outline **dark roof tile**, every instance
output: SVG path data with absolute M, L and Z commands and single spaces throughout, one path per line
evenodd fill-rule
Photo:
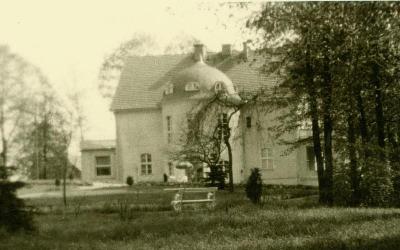
M 191 55 L 170 55 L 134 57 L 129 58 L 121 74 L 121 77 L 111 106 L 111 110 L 116 111 L 130 109 L 158 108 L 163 95 L 164 85 L 177 73 L 195 63 Z M 268 76 L 260 72 L 260 69 L 263 65 L 265 60 L 261 57 L 257 57 L 253 56 L 249 61 L 244 61 L 239 53 L 228 57 L 223 57 L 218 53 L 216 54 L 209 54 L 206 63 L 217 68 L 222 71 L 229 77 L 240 92 L 254 92 L 261 88 L 264 88 L 273 85 L 278 81 L 275 75 Z

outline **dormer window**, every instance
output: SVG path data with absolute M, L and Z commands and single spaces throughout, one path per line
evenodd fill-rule
M 185 91 L 195 91 L 199 90 L 198 84 L 195 82 L 190 82 L 186 84 L 185 87 Z
M 214 88 L 215 88 L 215 92 L 217 93 L 222 91 L 223 89 L 223 83 L 221 82 L 216 82 Z
M 173 90 L 174 88 L 172 83 L 168 82 L 165 89 L 164 93 L 165 95 L 169 95 L 173 93 Z

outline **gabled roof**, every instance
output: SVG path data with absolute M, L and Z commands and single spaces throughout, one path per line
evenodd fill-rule
M 112 112 L 130 109 L 136 109 L 159 108 L 160 103 L 163 96 L 164 85 L 168 83 L 177 73 L 191 66 L 196 62 L 192 58 L 192 54 L 184 55 L 171 55 L 134 57 L 130 57 L 127 61 L 123 70 L 121 76 L 111 107 Z M 277 79 L 275 76 L 271 76 L 261 73 L 261 69 L 265 61 L 262 57 L 250 56 L 245 62 L 241 54 L 236 53 L 231 56 L 225 57 L 219 53 L 214 54 L 209 54 L 206 63 L 217 68 L 223 72 L 229 77 L 240 92 L 254 92 L 263 87 L 267 87 L 276 83 Z
M 81 147 L 81 151 L 96 150 L 106 150 L 115 149 L 116 143 L 116 141 L 114 140 L 85 140 L 81 142 L 80 147 Z

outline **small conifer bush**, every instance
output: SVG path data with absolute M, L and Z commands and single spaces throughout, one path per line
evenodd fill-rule
M 246 195 L 250 200 L 252 202 L 255 204 L 261 203 L 260 202 L 262 194 L 262 181 L 260 172 L 258 168 L 251 169 L 251 173 L 246 184 L 245 191 L 246 191 Z
M 134 182 L 132 177 L 130 176 L 128 176 L 126 181 L 127 185 L 132 186 Z
M 164 183 L 168 182 L 168 175 L 164 173 L 163 175 L 163 179 Z
M 16 194 L 16 190 L 24 186 L 23 182 L 10 182 L 6 180 L 0 180 L 0 227 L 4 227 L 10 231 L 15 231 L 19 229 L 32 230 L 34 229 L 33 222 L 32 214 L 28 211 L 22 199 L 17 198 Z

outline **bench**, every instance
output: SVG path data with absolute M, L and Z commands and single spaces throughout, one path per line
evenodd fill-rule
M 187 204 L 206 203 L 208 207 L 208 208 L 212 209 L 215 207 L 216 203 L 216 197 L 215 192 L 216 194 L 217 188 L 215 187 L 211 187 L 207 188 L 168 188 L 163 190 L 168 191 L 176 191 L 174 198 L 171 202 L 171 204 L 175 211 L 179 211 L 178 212 L 182 210 L 182 206 L 183 204 Z M 205 193 L 206 197 L 203 199 L 185 199 L 185 194 L 187 194 L 188 193 Z

